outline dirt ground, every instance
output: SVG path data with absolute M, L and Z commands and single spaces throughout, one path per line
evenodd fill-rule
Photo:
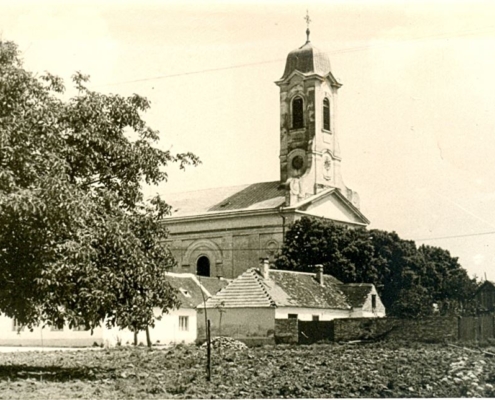
M 98 351 L 57 351 L 0 353 L 0 398 L 39 399 L 82 398 L 86 399 L 175 398 L 315 398 L 338 397 L 354 398 L 361 397 L 495 397 L 495 359 L 477 350 L 470 350 L 438 344 L 377 343 L 373 344 L 326 344 L 306 346 L 272 346 L 244 349 L 214 349 L 212 360 L 212 378 L 210 383 L 205 378 L 206 348 L 180 345 L 162 349 L 130 348 L 102 349 Z

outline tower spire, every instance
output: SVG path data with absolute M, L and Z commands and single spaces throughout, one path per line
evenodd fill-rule
M 307 38 L 307 42 L 305 43 L 309 43 L 310 41 L 310 32 L 309 25 L 311 22 L 311 18 L 310 20 L 308 9 L 304 18 L 306 22 L 307 26 L 306 32 Z

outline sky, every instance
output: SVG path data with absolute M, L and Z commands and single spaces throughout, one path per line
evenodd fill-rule
M 490 1 L 284 1 L 174 1 L 40 2 L 0 1 L 0 38 L 18 43 L 27 69 L 39 74 L 47 70 L 66 79 L 67 96 L 74 94 L 69 79 L 76 70 L 91 75 L 90 88 L 104 93 L 139 94 L 151 100 L 151 108 L 144 116 L 149 125 L 161 132 L 159 147 L 177 152 L 190 151 L 201 157 L 202 165 L 184 171 L 169 167 L 169 180 L 158 188 L 146 188 L 147 193 L 168 193 L 279 180 L 279 88 L 274 84 L 283 74 L 287 54 L 305 43 L 305 14 L 310 13 L 311 44 L 329 54 L 333 74 L 342 82 L 337 119 L 342 158 L 342 172 L 346 185 L 361 194 L 361 210 L 371 222 L 370 228 L 397 232 L 402 238 L 447 249 L 473 277 L 495 279 L 495 3 Z

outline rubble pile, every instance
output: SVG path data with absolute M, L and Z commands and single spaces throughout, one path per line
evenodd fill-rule
M 244 343 L 230 337 L 215 337 L 211 339 L 211 344 L 212 348 L 217 349 L 221 348 L 222 349 L 239 350 L 243 350 L 248 348 L 248 346 Z M 204 342 L 206 343 L 203 343 L 202 347 L 206 347 L 208 342 Z

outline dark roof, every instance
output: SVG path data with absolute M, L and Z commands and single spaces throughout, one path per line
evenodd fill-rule
M 348 310 L 352 307 L 362 307 L 367 296 L 373 288 L 373 284 L 352 284 L 346 285 L 332 276 L 324 274 L 324 286 L 320 285 L 315 274 L 291 271 L 269 270 L 269 279 L 264 279 L 258 269 L 252 268 L 230 282 L 227 286 L 207 300 L 206 308 L 247 308 L 286 307 L 316 308 Z M 203 308 L 202 303 L 198 307 Z
M 198 280 L 201 284 L 209 293 L 212 297 L 214 295 L 222 289 L 227 286 L 231 279 L 212 277 L 206 277 L 200 276 L 202 277 L 198 277 Z
M 163 198 L 171 205 L 171 217 L 177 217 L 197 215 L 219 212 L 250 209 L 251 210 L 276 208 L 285 204 L 285 189 L 281 187 L 279 181 L 273 181 L 219 188 L 201 190 L 197 191 L 167 194 L 163 194 Z
M 359 308 L 363 306 L 368 296 L 373 289 L 373 285 L 364 283 L 357 283 L 355 284 L 345 284 L 339 285 L 340 290 L 344 293 L 350 305 L 355 308 Z
M 286 78 L 296 70 L 304 74 L 311 74 L 315 73 L 322 76 L 325 76 L 331 72 L 330 62 L 327 54 L 316 49 L 309 41 L 299 48 L 290 52 L 287 57 L 286 65 L 282 79 Z
M 174 288 L 178 289 L 178 299 L 181 303 L 180 308 L 195 308 L 203 302 L 203 297 L 202 290 L 200 284 L 194 275 L 188 274 L 169 273 L 167 276 L 167 280 Z M 208 293 L 203 290 L 204 296 L 206 298 L 208 297 Z
M 476 289 L 476 293 L 477 293 L 483 290 L 488 287 L 491 289 L 495 289 L 495 283 L 491 281 L 487 280 L 486 280 Z
M 264 281 L 268 288 L 268 292 L 278 306 L 306 307 L 311 308 L 342 309 L 349 309 L 350 307 L 344 294 L 340 289 L 342 282 L 329 275 L 324 275 L 324 286 L 319 284 L 314 273 L 307 273 L 277 270 L 270 270 L 269 275 L 269 279 Z

